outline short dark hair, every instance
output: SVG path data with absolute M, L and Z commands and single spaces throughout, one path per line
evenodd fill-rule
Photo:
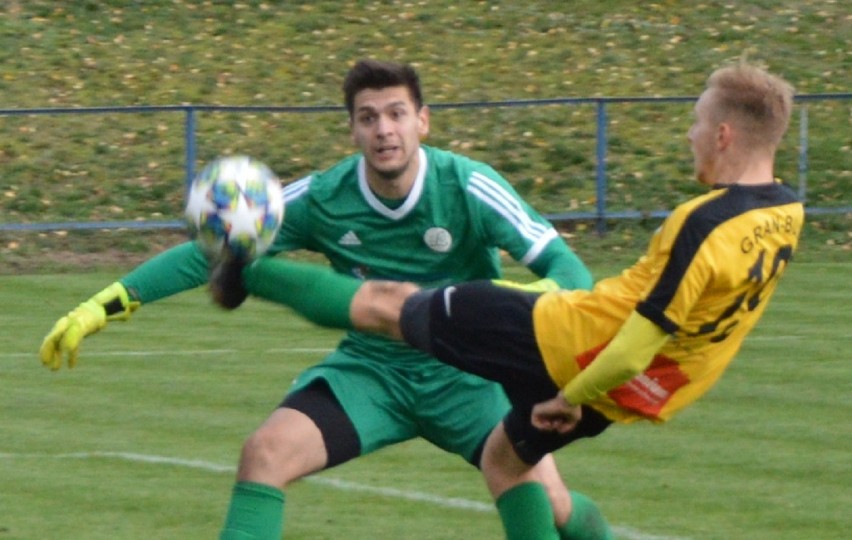
M 373 89 L 380 90 L 388 87 L 401 86 L 407 87 L 417 110 L 423 106 L 423 97 L 419 77 L 416 71 L 411 65 L 370 59 L 365 59 L 357 62 L 346 75 L 343 85 L 345 104 L 350 116 L 354 113 L 354 100 L 357 93 L 365 89 Z

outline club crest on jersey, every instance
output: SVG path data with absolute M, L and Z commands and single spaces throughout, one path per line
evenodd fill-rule
M 451 250 L 453 240 L 449 231 L 440 227 L 432 227 L 426 231 L 423 238 L 426 245 L 435 252 L 445 253 Z

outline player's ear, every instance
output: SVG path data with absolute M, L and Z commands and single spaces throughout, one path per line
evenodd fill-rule
M 429 134 L 430 118 L 430 111 L 428 105 L 423 105 L 420 109 L 417 114 L 418 118 L 418 132 L 421 138 L 425 138 Z
M 734 130 L 732 125 L 727 122 L 721 122 L 718 126 L 716 140 L 718 149 L 723 150 L 731 144 L 734 136 Z

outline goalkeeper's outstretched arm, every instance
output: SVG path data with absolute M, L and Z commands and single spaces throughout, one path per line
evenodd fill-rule
M 110 285 L 81 304 L 57 321 L 42 342 L 39 353 L 42 363 L 53 370 L 58 370 L 66 359 L 69 367 L 74 367 L 78 360 L 80 344 L 85 337 L 97 332 L 106 326 L 107 321 L 128 320 L 133 312 L 143 303 L 148 303 L 199 286 L 207 281 L 208 264 L 202 253 L 193 242 L 187 242 L 166 251 L 143 263 L 118 281 Z

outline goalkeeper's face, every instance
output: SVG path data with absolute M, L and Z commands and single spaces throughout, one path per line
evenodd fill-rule
M 367 166 L 367 175 L 372 187 L 381 193 L 382 186 L 392 182 L 398 188 L 404 191 L 395 195 L 404 196 L 413 183 L 418 169 L 420 140 L 428 134 L 429 124 L 428 108 L 424 106 L 418 110 L 406 86 L 395 86 L 381 89 L 364 89 L 355 96 L 353 113 L 350 124 L 353 141 L 363 153 Z

